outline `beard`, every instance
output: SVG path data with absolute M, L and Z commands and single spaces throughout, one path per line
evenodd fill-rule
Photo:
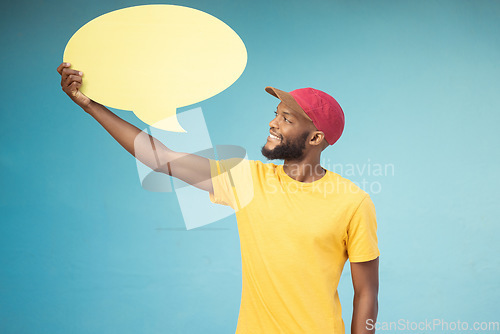
M 273 149 L 268 149 L 264 146 L 262 146 L 261 151 L 262 155 L 269 160 L 279 159 L 282 160 L 300 160 L 304 156 L 305 146 L 306 140 L 309 134 L 309 131 L 305 131 L 302 135 L 300 135 L 293 139 L 288 141 L 283 141 Z

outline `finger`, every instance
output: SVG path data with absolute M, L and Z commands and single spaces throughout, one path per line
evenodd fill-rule
M 82 78 L 78 76 L 72 75 L 70 75 L 64 83 L 63 86 L 68 87 L 72 86 L 70 85 L 76 82 L 81 84 L 82 82 Z
M 71 69 L 66 67 L 67 68 L 63 68 L 62 73 L 63 80 L 65 80 L 71 75 L 78 75 L 82 76 L 84 74 L 80 71 Z
M 82 77 L 78 75 L 71 75 L 67 78 L 71 81 L 75 81 L 81 83 L 82 81 Z
M 72 95 L 76 95 L 76 94 L 78 90 L 78 83 L 76 82 L 72 82 L 69 86 L 68 88 Z
M 65 67 L 70 67 L 71 65 L 70 63 L 64 62 L 60 64 L 57 69 L 57 72 L 62 75 L 62 72 Z
M 69 70 L 74 72 L 66 73 L 66 68 L 63 72 L 61 85 L 68 87 L 73 81 L 78 80 L 80 83 L 82 78 L 79 71 Z M 75 74 L 70 74 L 73 73 Z

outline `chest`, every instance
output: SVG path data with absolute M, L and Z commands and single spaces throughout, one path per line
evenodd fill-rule
M 262 184 L 254 188 L 253 200 L 245 209 L 242 214 L 249 223 L 238 227 L 245 230 L 245 234 L 253 236 L 253 242 L 275 245 L 276 249 L 286 249 L 290 247 L 300 248 L 301 246 L 332 247 L 341 245 L 346 236 L 346 231 L 350 217 L 350 209 L 346 202 L 346 198 L 341 195 L 326 191 L 320 187 L 297 188 L 285 187 L 278 182 Z

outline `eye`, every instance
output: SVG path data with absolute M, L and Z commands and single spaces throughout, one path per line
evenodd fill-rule
M 291 123 L 287 118 L 283 116 L 284 120 L 288 123 Z M 278 115 L 277 111 L 274 111 L 275 116 L 279 116 Z

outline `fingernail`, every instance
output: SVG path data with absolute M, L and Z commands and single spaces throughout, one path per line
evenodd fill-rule
M 70 66 L 71 64 L 66 62 L 65 64 L 66 66 Z
M 81 77 L 83 74 L 81 71 L 79 72 L 78 72 Z

